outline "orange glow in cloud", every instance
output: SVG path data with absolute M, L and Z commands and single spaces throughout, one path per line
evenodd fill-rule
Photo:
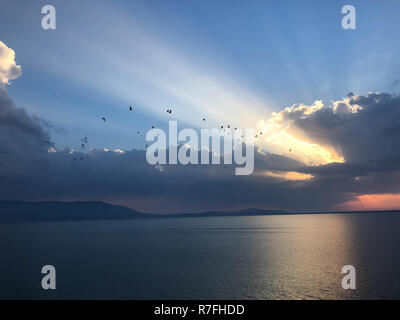
M 283 172 L 281 171 L 266 171 L 262 172 L 263 175 L 275 178 L 292 181 L 303 181 L 312 179 L 314 176 L 310 174 L 306 174 L 298 172 L 292 171 Z
M 350 210 L 355 211 L 370 210 L 393 210 L 400 209 L 400 194 L 366 194 L 357 196 L 355 200 L 348 201 L 337 206 L 336 209 L 341 210 Z

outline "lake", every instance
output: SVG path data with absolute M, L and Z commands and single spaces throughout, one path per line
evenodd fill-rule
M 22 299 L 389 299 L 400 298 L 400 213 L 325 214 L 231 217 L 184 218 L 64 222 L 22 223 L 0 224 L 0 298 Z M 56 290 L 42 290 L 41 285 L 41 267 L 48 264 L 56 268 Z M 343 290 L 341 284 L 342 277 L 341 270 L 344 265 L 353 265 L 356 269 L 356 290 Z

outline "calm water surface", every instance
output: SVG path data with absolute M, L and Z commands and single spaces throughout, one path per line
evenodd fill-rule
M 60 222 L 13 224 L 0 224 L 0 298 L 101 299 L 357 299 L 400 299 L 400 213 L 365 213 L 361 214 L 338 214 L 192 218 L 116 221 Z M 54 265 L 57 272 L 57 290 L 41 290 L 41 267 L 46 264 Z M 343 290 L 341 286 L 341 267 L 349 264 L 355 266 L 357 271 L 357 290 Z

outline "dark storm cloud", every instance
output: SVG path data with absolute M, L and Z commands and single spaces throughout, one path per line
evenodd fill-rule
M 22 174 L 28 177 L 35 171 L 35 168 L 41 168 L 46 159 L 46 151 L 45 142 L 50 140 L 48 133 L 44 131 L 38 119 L 28 115 L 24 109 L 17 108 L 9 97 L 5 89 L 0 88 L 0 173 L 3 185 L 1 189 L 3 194 L 7 189 L 7 182 Z
M 56 132 L 57 134 L 61 134 L 63 135 L 67 134 L 67 130 L 64 128 L 60 128 L 56 127 L 47 121 L 42 119 L 40 119 L 42 124 L 43 124 L 44 128 L 48 129 L 48 130 Z
M 396 79 L 392 84 L 392 86 L 396 86 L 400 84 L 400 78 L 398 79 Z
M 88 199 L 96 199 L 123 202 L 132 206 L 155 211 L 187 211 L 254 206 L 273 207 L 284 207 L 286 202 L 292 201 L 298 205 L 302 198 L 295 193 L 298 187 L 291 182 L 283 182 L 278 179 L 269 179 L 259 175 L 238 177 L 234 175 L 234 166 L 229 167 L 210 165 L 188 166 L 175 165 L 152 166 L 147 163 L 144 151 L 134 150 L 123 152 L 93 150 L 86 154 L 75 152 L 71 154 L 71 150 L 48 152 L 49 146 L 44 142 L 51 140 L 40 124 L 40 120 L 30 116 L 24 110 L 16 108 L 5 92 L 2 90 L 0 109 L 2 138 L 0 147 L 2 151 L 2 166 L 0 173 L 1 200 Z M 257 153 L 255 161 L 260 170 L 294 170 L 302 166 L 299 162 L 275 155 Z
M 380 94 L 370 93 L 366 95 L 351 96 L 342 101 L 335 102 L 333 108 L 325 107 L 305 117 L 291 114 L 290 116 L 294 118 L 294 126 L 312 140 L 323 145 L 329 145 L 335 147 L 344 157 L 348 163 L 361 165 L 367 163 L 371 160 L 377 162 L 382 166 L 394 162 L 400 163 L 400 150 L 398 147 L 400 139 L 400 96 L 393 96 L 383 93 Z
M 385 94 L 370 94 L 363 96 L 348 96 L 344 101 L 336 103 L 333 108 L 322 108 L 306 116 L 302 114 L 288 114 L 295 123 L 295 130 L 318 139 L 321 143 L 333 145 L 341 150 L 347 162 L 340 164 L 334 163 L 318 166 L 306 166 L 292 159 L 260 151 L 255 152 L 255 172 L 249 176 L 234 176 L 234 166 L 198 165 L 183 166 L 179 165 L 152 166 L 147 163 L 144 150 L 134 150 L 122 152 L 114 151 L 93 150 L 87 153 L 72 152 L 68 149 L 55 152 L 47 142 L 51 140 L 40 120 L 27 114 L 23 109 L 17 108 L 4 90 L 0 90 L 0 178 L 1 200 L 104 200 L 127 205 L 144 211 L 163 212 L 188 212 L 205 210 L 253 207 L 274 208 L 290 210 L 328 210 L 336 204 L 350 200 L 357 194 L 400 192 L 399 138 L 400 130 L 399 97 Z M 294 171 L 314 175 L 313 179 L 302 181 L 291 181 L 263 174 L 267 172 L 283 172 Z

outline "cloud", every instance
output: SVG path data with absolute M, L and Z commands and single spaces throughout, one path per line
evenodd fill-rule
M 344 162 L 344 159 L 336 149 L 330 145 L 318 143 L 314 138 L 307 135 L 305 131 L 301 130 L 297 124 L 299 120 L 312 118 L 314 115 L 327 110 L 322 101 L 315 101 L 312 105 L 308 106 L 303 104 L 293 106 L 286 108 L 278 113 L 274 112 L 269 120 L 261 120 L 258 124 L 258 130 L 264 132 L 259 144 L 266 149 L 298 160 L 308 165 L 321 165 L 336 162 Z
M 314 176 L 310 174 L 307 174 L 294 171 L 266 171 L 261 173 L 267 176 L 273 177 L 286 180 L 297 181 L 303 181 L 312 179 Z
M 250 207 L 274 208 L 295 211 L 315 211 L 356 206 L 362 195 L 387 193 L 400 194 L 400 154 L 397 145 L 400 137 L 398 112 L 400 104 L 398 97 L 384 94 L 371 94 L 349 97 L 328 107 L 315 105 L 310 108 L 303 106 L 299 109 L 285 110 L 278 117 L 291 119 L 291 135 L 301 131 L 301 139 L 309 139 L 326 147 L 333 145 L 342 152 L 347 162 L 318 165 L 307 165 L 298 160 L 264 151 L 260 149 L 255 152 L 255 173 L 249 176 L 234 176 L 234 166 L 199 165 L 195 166 L 170 165 L 152 166 L 148 164 L 143 150 L 91 150 L 86 153 L 66 149 L 58 150 L 45 142 L 51 140 L 41 120 L 16 107 L 5 91 L 0 90 L 0 190 L 0 200 L 102 200 L 125 205 L 144 211 L 155 212 L 190 212 L 208 210 L 236 209 Z
M 366 163 L 370 160 L 381 161 L 392 161 L 400 156 L 399 150 L 396 146 L 400 137 L 400 96 L 394 96 L 384 93 L 369 93 L 365 95 L 358 95 L 350 94 L 344 99 L 332 102 L 330 106 L 325 106 L 320 100 L 309 106 L 301 104 L 286 108 L 280 112 L 274 113 L 270 119 L 263 124 L 267 137 L 262 145 L 267 148 L 271 145 L 276 148 L 285 149 L 284 155 L 294 158 L 307 164 L 316 165 L 326 164 L 334 162 Z M 286 136 L 291 137 L 293 140 L 284 140 Z M 292 145 L 288 144 L 292 141 L 298 142 Z M 310 148 L 311 144 L 315 149 Z
M 21 76 L 22 72 L 21 66 L 17 65 L 15 61 L 15 52 L 1 41 L 0 42 L 0 87 L 4 87 L 5 85 L 10 83 L 10 80 L 14 80 Z
M 400 139 L 400 97 L 382 93 L 371 93 L 364 95 L 350 94 L 328 106 L 319 100 L 308 106 L 303 104 L 295 105 L 273 114 L 271 118 L 261 124 L 264 132 L 260 147 L 255 153 L 255 173 L 249 176 L 236 176 L 234 172 L 235 166 L 213 165 L 166 165 L 152 166 L 148 164 L 144 150 L 91 150 L 86 153 L 69 149 L 59 150 L 46 129 L 53 129 L 45 121 L 29 114 L 14 104 L 3 86 L 0 90 L 0 191 L 0 200 L 101 200 L 126 205 L 139 210 L 153 212 L 191 212 L 209 210 L 238 209 L 249 207 L 273 208 L 294 211 L 317 211 L 356 207 L 360 202 L 378 204 L 388 197 L 378 195 L 392 194 L 389 199 L 396 201 L 400 192 L 400 150 L 397 146 Z M 15 70 L 2 79 L 14 79 L 19 74 Z
M 400 198 L 400 194 L 394 194 L 388 193 L 386 194 L 371 194 L 361 195 L 357 196 L 354 200 L 337 205 L 336 208 L 340 210 L 395 210 L 399 208 Z
M 269 179 L 259 175 L 238 177 L 234 175 L 234 166 L 222 166 L 208 165 L 188 166 L 176 165 L 152 166 L 147 163 L 144 150 L 117 150 L 113 152 L 106 150 L 91 150 L 86 153 L 69 150 L 56 150 L 44 143 L 51 139 L 43 128 L 41 120 L 29 115 L 23 110 L 16 107 L 3 89 L 0 101 L 1 162 L 0 169 L 0 200 L 96 200 L 102 200 L 124 204 L 143 211 L 162 212 L 186 212 L 217 209 L 242 208 L 252 206 L 259 206 L 272 208 L 285 207 L 288 202 L 299 196 L 290 192 L 292 181 Z M 301 163 L 275 155 L 256 152 L 255 164 L 261 170 L 293 171 L 301 167 Z M 299 201 L 292 202 L 299 206 Z
M 22 172 L 28 176 L 33 169 L 37 166 L 42 166 L 43 156 L 50 144 L 45 144 L 46 141 L 50 142 L 49 134 L 43 129 L 40 120 L 27 114 L 25 110 L 21 108 L 17 108 L 9 97 L 5 89 L 0 88 L 0 170 L 1 178 L 13 178 L 15 174 Z
M 392 86 L 396 86 L 400 84 L 400 78 L 398 79 L 396 79 L 392 84 Z

